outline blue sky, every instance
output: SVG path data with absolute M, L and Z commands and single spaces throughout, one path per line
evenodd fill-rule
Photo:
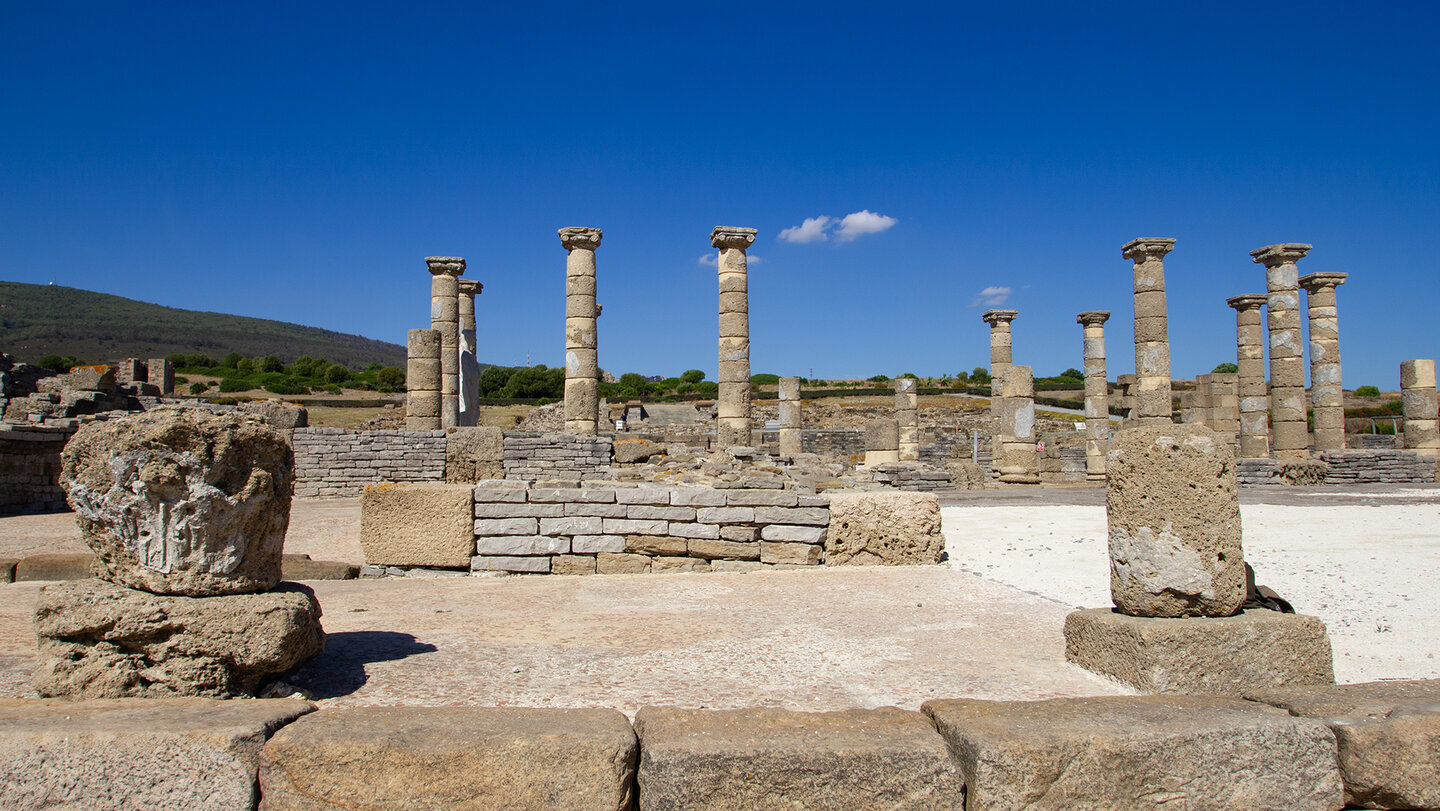
M 1397 387 L 1400 360 L 1440 355 L 1440 7 L 1432 3 L 1056 4 L 789 3 L 537 5 L 326 3 L 4 3 L 0 20 L 0 279 L 76 286 L 173 306 L 298 322 L 403 343 L 406 329 L 429 325 L 427 255 L 463 255 L 485 289 L 477 304 L 483 361 L 558 365 L 563 358 L 563 252 L 555 230 L 577 224 L 605 229 L 598 256 L 601 366 L 617 374 L 716 370 L 716 279 L 707 235 L 715 224 L 758 227 L 750 283 L 753 370 L 818 377 L 948 373 L 988 364 L 987 303 L 1016 308 L 1015 359 L 1046 375 L 1081 365 L 1080 310 L 1109 309 L 1110 377 L 1132 371 L 1130 268 L 1119 247 L 1137 235 L 1177 238 L 1167 269 L 1173 375 L 1187 378 L 1235 357 L 1232 295 L 1264 291 L 1264 273 L 1247 252 L 1278 241 L 1314 243 L 1300 270 L 1349 272 L 1338 298 L 1345 384 Z

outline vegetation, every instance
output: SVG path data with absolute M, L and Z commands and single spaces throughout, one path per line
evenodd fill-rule
M 1238 373 L 1238 364 L 1227 362 L 1218 364 L 1212 369 L 1212 373 Z
M 1354 391 L 1354 395 L 1361 397 L 1378 397 L 1381 393 L 1377 386 L 1370 385 L 1358 386 Z
M 318 391 L 337 394 L 341 392 L 340 384 L 356 389 L 388 393 L 404 391 L 404 373 L 401 369 L 372 363 L 363 370 L 354 370 L 322 358 L 299 356 L 288 367 L 275 355 L 258 358 L 246 358 L 232 351 L 220 362 L 202 354 L 173 354 L 166 357 L 180 373 L 220 377 L 218 389 L 221 394 L 260 389 L 285 396 L 303 395 Z M 198 395 L 210 387 L 198 382 L 190 385 L 190 393 Z

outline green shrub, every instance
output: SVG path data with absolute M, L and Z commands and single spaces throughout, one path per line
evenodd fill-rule
M 718 383 L 710 381 L 701 381 L 695 385 L 695 392 L 704 397 L 714 397 L 718 395 L 719 388 Z
M 1238 373 L 1238 365 L 1234 363 L 1225 362 L 1227 363 L 1221 363 L 1212 369 L 1212 373 Z
M 680 377 L 681 381 L 692 384 L 697 384 L 704 380 L 706 375 L 702 370 L 692 369 L 684 372 Z
M 310 393 L 309 387 L 289 376 L 282 376 L 264 384 L 264 389 L 273 393 L 283 395 L 301 395 Z
M 891 379 L 887 376 L 882 374 L 877 374 L 866 379 L 871 382 L 887 382 Z
M 204 393 L 208 388 L 208 384 L 200 382 L 196 382 L 191 384 L 190 385 L 189 390 L 192 395 L 198 395 Z
M 219 388 L 220 393 L 230 393 L 249 390 L 255 387 L 249 380 L 242 378 L 224 378 L 220 381 Z
M 240 353 L 232 351 L 225 356 L 221 363 L 221 365 L 227 368 L 234 369 L 238 368 L 238 364 L 245 358 Z
M 268 355 L 261 359 L 259 364 L 261 372 L 274 373 L 283 372 L 284 368 L 283 362 L 276 355 Z
M 1362 397 L 1375 397 L 1380 396 L 1380 391 L 1377 386 L 1369 385 L 1358 386 L 1354 391 L 1354 395 Z
M 375 372 L 376 384 L 376 390 L 383 392 L 403 391 L 405 387 L 405 373 L 397 367 L 383 367 Z
M 334 384 L 339 384 L 344 383 L 350 379 L 352 375 L 351 371 L 347 368 L 338 364 L 332 364 L 324 371 L 324 378 L 327 383 Z
M 766 373 L 761 373 L 752 375 L 750 380 L 752 385 L 778 385 L 779 379 L 778 375 Z

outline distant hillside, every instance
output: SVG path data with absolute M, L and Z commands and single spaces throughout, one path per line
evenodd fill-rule
M 72 355 L 88 363 L 131 357 L 143 359 L 178 353 L 201 353 L 218 359 L 233 351 L 250 358 L 274 354 L 287 363 L 302 355 L 324 359 L 353 368 L 375 362 L 404 369 L 407 349 L 400 345 L 353 335 L 283 322 L 216 313 L 177 309 L 69 287 L 0 282 L 0 350 L 32 364 L 47 354 Z

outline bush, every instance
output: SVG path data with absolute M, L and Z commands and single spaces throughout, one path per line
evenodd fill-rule
M 1238 373 L 1238 365 L 1234 363 L 1230 363 L 1221 363 L 1212 369 L 1212 373 Z
M 237 362 L 235 369 L 240 375 L 247 376 L 256 372 L 257 368 L 256 360 L 243 358 Z
M 231 351 L 225 357 L 220 364 L 227 368 L 234 369 L 238 368 L 238 364 L 245 358 L 240 353 Z
M 1358 386 L 1354 391 L 1354 395 L 1362 397 L 1376 397 L 1380 396 L 1380 391 L 1377 386 L 1369 385 Z
M 887 382 L 891 379 L 887 376 L 882 374 L 877 374 L 866 379 L 871 382 L 875 382 L 880 383 Z
M 230 393 L 244 391 L 254 388 L 254 386 L 249 380 L 241 378 L 224 378 L 220 381 L 219 388 L 220 393 Z
M 78 359 L 73 355 L 61 356 L 53 354 L 42 357 L 37 364 L 42 368 L 62 373 L 68 372 L 72 368 L 82 365 Z
M 692 384 L 697 384 L 704 380 L 706 375 L 702 370 L 692 369 L 684 372 L 679 378 L 684 382 Z
M 191 383 L 189 389 L 192 395 L 198 395 L 204 393 L 208 388 L 207 384 L 199 382 Z
M 719 388 L 718 383 L 710 381 L 703 381 L 696 384 L 694 389 L 696 393 L 704 397 L 712 398 L 718 395 Z
M 352 375 L 351 371 L 347 368 L 338 364 L 332 364 L 324 371 L 324 378 L 327 383 L 334 384 L 339 384 L 344 383 L 349 380 Z
M 276 355 L 268 355 L 260 360 L 259 364 L 261 372 L 274 373 L 283 372 L 284 368 L 283 362 Z
M 281 395 L 301 395 L 310 393 L 310 388 L 289 376 L 282 376 L 264 385 L 264 390 Z
M 403 391 L 405 387 L 405 373 L 397 367 L 383 367 L 375 373 L 376 379 L 376 390 L 383 392 Z
M 765 373 L 751 375 L 751 385 L 778 385 L 779 379 L 779 375 Z
M 1084 378 L 1084 374 L 1079 370 L 1072 367 L 1067 369 L 1057 376 L 1061 378 L 1074 379 L 1083 382 Z

